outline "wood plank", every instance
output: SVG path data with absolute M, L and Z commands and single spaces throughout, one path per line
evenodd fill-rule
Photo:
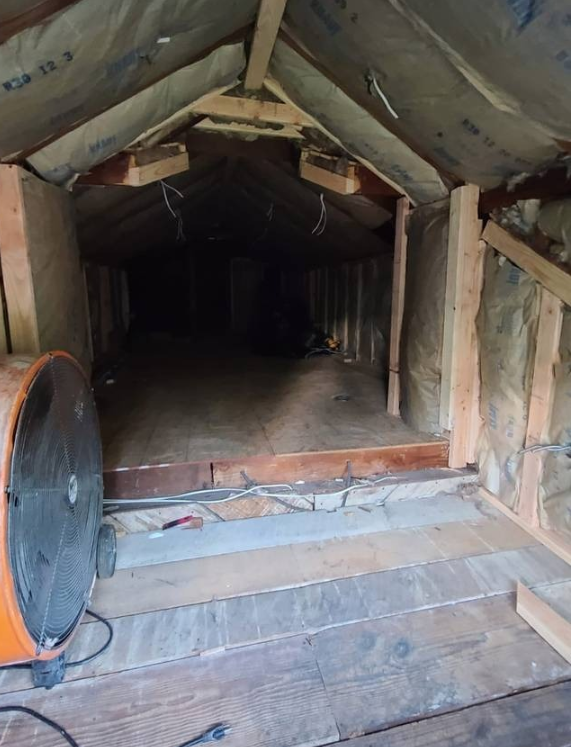
M 452 191 L 450 201 L 450 220 L 448 242 L 442 366 L 442 379 L 440 403 L 440 426 L 450 432 L 450 467 L 460 468 L 467 465 L 469 433 L 472 420 L 473 388 L 474 379 L 473 371 L 477 364 L 477 349 L 476 320 L 480 299 L 480 289 L 474 282 L 480 257 L 479 236 L 481 231 L 478 216 L 479 187 L 467 184 Z
M 322 153 L 302 148 L 299 164 L 299 177 L 342 195 L 353 194 L 359 191 L 361 186 L 357 176 L 355 163 L 349 163 L 344 159 L 324 157 Z
M 30 261 L 21 171 L 16 165 L 0 165 L 0 258 L 2 265 L 3 284 L 8 312 L 11 343 L 13 353 L 40 353 L 40 345 L 38 321 L 36 313 L 36 303 L 33 279 Z
M 344 747 L 477 747 L 536 747 L 540 745 L 547 747 L 570 747 L 571 743 L 569 727 L 569 703 L 571 699 L 571 682 L 566 682 L 541 689 L 515 695 L 402 726 L 351 740 Z
M 178 464 L 156 465 L 128 468 L 111 469 L 104 472 L 104 486 L 106 498 L 140 498 L 173 495 L 190 490 L 198 490 L 212 486 L 211 463 L 207 460 L 198 462 L 187 462 Z
M 408 566 L 496 551 L 513 550 L 536 544 L 535 540 L 504 517 L 463 522 L 453 522 L 432 527 L 412 528 L 324 541 L 280 546 L 159 565 L 119 570 L 112 579 L 96 582 L 93 599 L 94 609 L 107 616 L 116 617 L 206 602 L 215 599 L 226 599 L 361 575 Z
M 510 695 L 515 692 L 549 685 L 558 680 L 571 677 L 571 666 L 537 636 L 515 612 L 512 597 L 501 596 L 333 629 L 319 633 L 311 639 L 342 740 Z
M 550 606 L 540 599 L 522 583 L 518 583 L 517 590 L 517 613 L 556 651 L 571 665 L 571 622 L 554 611 Z
M 481 415 L 481 387 L 480 364 L 480 349 L 476 326 L 475 331 L 476 343 L 472 350 L 474 357 L 472 361 L 472 374 L 471 403 L 467 426 L 466 451 L 465 457 L 468 464 L 475 464 L 477 460 L 477 444 L 483 424 L 483 419 Z M 474 292 L 480 300 L 483 290 L 485 259 L 489 249 L 486 243 L 481 239 L 478 243 L 479 249 L 473 277 Z
M 265 80 L 270 60 L 286 5 L 286 0 L 260 0 L 255 29 L 244 84 L 245 90 L 256 90 L 261 88 Z
M 63 349 L 73 354 L 89 372 L 90 359 L 83 279 L 75 228 L 73 199 L 65 190 L 46 183 L 18 166 L 0 165 L 0 256 L 7 307 L 12 351 L 35 354 L 49 350 Z
M 81 184 L 102 185 L 114 185 L 140 187 L 188 170 L 189 166 L 189 160 L 188 153 L 184 152 L 184 146 L 159 146 L 134 152 L 120 153 L 97 166 L 78 180 Z
M 218 723 L 230 724 L 233 732 L 228 742 L 235 747 L 313 747 L 338 740 L 338 732 L 312 650 L 304 636 L 255 646 L 206 657 L 197 657 L 94 679 L 64 683 L 51 691 L 37 690 L 0 696 L 0 706 L 22 704 L 35 709 L 67 728 L 79 744 L 89 747 L 161 747 L 181 744 L 199 735 Z M 46 745 L 46 730 L 30 717 L 1 714 L 1 733 L 10 747 L 40 747 Z
M 410 207 L 409 199 L 404 197 L 397 200 L 397 209 L 395 219 L 395 236 L 393 268 L 391 322 L 389 360 L 389 374 L 387 404 L 388 413 L 395 416 L 400 416 L 400 356 L 401 334 L 405 300 L 405 290 L 407 255 L 407 241 L 406 222 Z
M 66 680 L 83 679 L 176 660 L 182 658 L 305 634 L 315 634 L 323 630 L 373 619 L 379 619 L 513 592 L 517 583 L 519 566 L 526 568 L 528 583 L 550 584 L 538 587 L 541 592 L 554 591 L 557 600 L 571 593 L 571 569 L 561 562 L 542 564 L 549 551 L 542 546 L 494 554 L 496 566 L 505 571 L 486 579 L 471 565 L 472 557 L 440 561 L 253 595 L 212 600 L 201 604 L 156 610 L 147 613 L 125 615 L 113 620 L 115 635 L 109 653 L 89 665 L 68 670 Z M 105 640 L 106 631 L 86 615 L 68 651 L 70 660 L 81 660 L 99 648 Z M 9 671 L 0 673 L 0 692 L 13 692 L 32 687 L 29 672 Z M 166 631 L 164 635 L 155 635 L 156 630 Z
M 13 14 L 0 22 L 0 44 L 5 42 L 13 36 L 27 29 L 41 24 L 52 15 L 65 9 L 79 0 L 40 0 L 23 12 Z
M 196 123 L 193 127 L 194 130 L 221 133 L 230 133 L 251 135 L 299 140 L 305 139 L 302 132 L 292 125 L 284 125 L 277 127 L 269 127 L 259 126 L 244 122 L 222 122 L 214 121 L 209 118 L 205 118 Z
M 437 441 L 425 443 L 355 449 L 260 456 L 222 460 L 214 460 L 213 465 L 214 486 L 243 485 L 242 471 L 246 471 L 249 476 L 261 484 L 274 482 L 316 481 L 341 477 L 346 471 L 347 461 L 351 462 L 353 476 L 360 477 L 412 469 L 447 466 L 448 458 L 448 442 Z
M 571 565 L 571 544 L 561 535 L 554 531 L 531 526 L 529 522 L 515 513 L 494 495 L 486 489 L 481 487 L 479 493 L 483 499 L 505 515 L 536 539 L 547 547 L 554 553 Z
M 302 127 L 313 127 L 312 120 L 288 104 L 277 102 L 246 98 L 240 98 L 228 95 L 218 95 L 206 100 L 202 100 L 191 107 L 194 112 L 209 116 L 230 118 L 240 120 L 250 120 L 275 124 L 287 124 Z
M 255 518 L 237 522 L 224 522 L 207 524 L 199 533 L 177 528 L 162 532 L 138 533 L 119 538 L 117 550 L 117 569 L 130 568 L 222 554 L 241 552 L 282 545 L 321 541 L 334 538 L 368 535 L 375 532 L 463 521 L 477 520 L 482 515 L 475 502 L 445 495 L 431 500 L 405 501 L 384 506 L 371 506 L 365 511 L 358 507 L 334 512 L 307 512 Z
M 554 367 L 559 357 L 559 350 L 563 317 L 563 303 L 547 289 L 542 286 L 534 366 L 525 443 L 526 448 L 540 444 L 547 435 L 553 404 L 555 385 Z M 543 454 L 526 452 L 523 457 L 522 473 L 516 512 L 533 526 L 539 526 L 539 488 L 543 467 Z
M 502 254 L 527 273 L 565 303 L 571 306 L 571 275 L 563 269 L 547 259 L 495 223 L 490 220 L 486 226 L 482 238 Z

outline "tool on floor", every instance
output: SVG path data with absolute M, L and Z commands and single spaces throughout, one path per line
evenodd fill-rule
M 219 724 L 204 733 L 200 736 L 190 741 L 184 743 L 179 747 L 195 747 L 196 745 L 205 744 L 211 742 L 218 742 L 231 732 L 231 727 L 227 725 Z
M 161 528 L 163 531 L 177 526 L 184 525 L 188 525 L 184 528 L 202 528 L 203 524 L 203 519 L 200 517 L 196 517 L 192 515 L 189 515 L 164 523 Z

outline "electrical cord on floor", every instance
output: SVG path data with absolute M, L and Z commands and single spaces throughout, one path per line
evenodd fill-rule
M 123 505 L 132 508 L 139 505 L 150 506 L 159 506 L 192 503 L 211 505 L 237 500 L 246 496 L 274 498 L 283 503 L 286 498 L 302 499 L 307 500 L 308 496 L 297 493 L 290 484 L 276 484 L 274 485 L 257 485 L 248 489 L 241 490 L 234 488 L 216 488 L 185 492 L 175 495 L 137 498 L 117 499 L 104 499 L 103 504 L 107 512 L 112 512 Z M 329 498 L 344 497 L 355 491 L 371 488 L 394 476 L 389 474 L 375 480 L 358 479 L 355 484 L 333 493 L 325 493 Z M 219 498 L 208 497 L 217 493 L 232 494 Z M 288 491 L 283 493 L 277 493 L 269 492 L 278 489 Z M 298 507 L 301 511 L 312 511 L 312 508 L 305 509 Z
M 82 659 L 74 661 L 65 661 L 65 667 L 76 667 L 90 663 L 101 656 L 109 647 L 113 639 L 114 633 L 112 625 L 108 620 L 92 610 L 88 609 L 85 612 L 95 619 L 105 625 L 108 631 L 108 636 L 104 644 L 94 653 Z M 31 669 L 31 663 L 20 663 L 15 664 L 0 666 L 0 671 L 15 670 L 24 670 Z
M 61 725 L 38 712 L 33 709 L 23 706 L 16 705 L 12 706 L 0 706 L 0 713 L 16 712 L 26 714 L 34 718 L 48 726 L 57 732 L 72 747 L 79 747 L 79 745 L 76 741 Z

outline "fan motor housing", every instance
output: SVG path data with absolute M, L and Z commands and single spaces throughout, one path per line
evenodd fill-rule
M 89 384 L 79 364 L 67 352 L 55 351 L 38 358 L 27 355 L 9 355 L 0 357 L 0 484 L 2 488 L 0 503 L 0 664 L 52 659 L 60 655 L 69 643 L 86 607 L 95 576 L 95 552 L 101 519 L 102 501 L 101 446 L 95 406 Z M 53 423 L 48 418 L 50 408 L 56 407 L 63 423 L 66 417 L 80 433 L 87 428 L 90 441 L 74 458 L 77 463 L 86 462 L 84 451 L 88 453 L 87 470 L 94 475 L 88 490 L 82 488 L 83 477 L 78 477 L 79 468 L 67 469 L 61 468 L 57 477 L 64 489 L 44 486 L 50 500 L 58 501 L 59 512 L 68 510 L 75 523 L 72 530 L 77 536 L 77 542 L 87 545 L 86 557 L 80 556 L 75 569 L 73 557 L 67 557 L 64 570 L 69 577 L 76 573 L 81 574 L 80 588 L 70 593 L 69 602 L 55 599 L 64 621 L 60 626 L 62 634 L 43 637 L 37 634 L 38 618 L 42 619 L 42 609 L 35 610 L 34 625 L 26 604 L 39 587 L 40 601 L 44 605 L 45 577 L 55 577 L 60 558 L 59 552 L 55 563 L 40 552 L 46 537 L 40 526 L 34 528 L 38 538 L 38 563 L 45 565 L 36 574 L 35 547 L 27 553 L 18 551 L 18 535 L 14 536 L 15 528 L 21 528 L 23 520 L 10 502 L 20 498 L 14 491 L 14 482 L 26 483 L 35 458 L 34 450 L 25 447 L 35 439 L 19 432 L 22 419 L 38 423 L 40 443 L 42 438 L 41 428 Z M 49 397 L 51 370 L 63 373 L 64 382 L 71 381 L 75 388 L 71 394 L 64 389 L 62 397 Z M 80 490 L 90 494 L 89 504 L 82 514 L 75 514 Z M 27 568 L 31 568 L 32 583 L 26 584 L 23 595 L 21 579 Z M 23 452 L 26 456 L 25 469 L 15 470 L 14 463 Z M 66 452 L 71 441 L 67 432 L 57 436 Z M 46 451 L 44 462 L 58 462 L 56 450 Z M 50 589 L 44 615 L 47 619 L 52 597 Z M 40 389 L 41 407 L 31 402 Z M 70 530 L 62 526 L 60 537 L 67 540 Z M 28 505 L 26 517 L 33 513 L 35 505 L 32 501 Z M 41 506 L 42 515 L 50 514 L 48 504 Z M 47 500 L 40 490 L 32 499 Z M 27 488 L 23 487 L 19 493 L 26 495 Z

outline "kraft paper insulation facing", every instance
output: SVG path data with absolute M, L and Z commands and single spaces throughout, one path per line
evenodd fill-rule
M 538 225 L 541 231 L 555 241 L 564 246 L 567 254 L 567 261 L 569 261 L 571 252 L 571 199 L 567 198 L 546 203 L 541 208 L 539 212 Z
M 442 205 L 417 207 L 411 215 L 408 230 L 408 240 L 404 314 L 401 341 L 400 377 L 402 402 L 401 413 L 406 423 L 420 431 L 434 433 L 441 433 L 439 421 L 442 366 L 442 358 L 449 216 L 449 201 Z
M 166 120 L 178 111 L 216 88 L 238 83 L 238 76 L 245 66 L 245 57 L 242 43 L 222 47 L 200 61 L 169 76 L 87 122 L 33 155 L 27 160 L 47 180 L 60 185 L 70 186 L 79 174 L 88 172 L 92 167 L 128 146 L 144 132 Z
M 192 62 L 194 58 L 230 34 L 254 22 L 259 0 L 157 0 L 96 0 L 83 0 L 52 16 L 43 24 L 23 31 L 0 46 L 0 105 L 2 109 L 0 124 L 0 159 L 11 160 L 19 153 L 35 147 L 58 133 L 64 134 L 72 125 L 88 120 Z
M 422 24 L 421 29 L 430 36 L 460 74 L 492 104 L 499 109 L 532 122 L 554 138 L 571 140 L 571 101 L 569 97 L 569 81 L 571 73 L 571 27 L 569 0 L 486 0 L 482 2 L 460 2 L 456 0 L 441 0 L 434 2 L 423 0 L 391 0 L 391 4 Z
M 519 0 L 493 0 L 482 3 L 449 0 L 442 2 L 382 0 L 354 0 L 345 3 L 328 0 L 289 0 L 284 13 L 289 32 L 341 82 L 348 92 L 365 96 L 380 118 L 392 121 L 394 130 L 417 150 L 445 171 L 488 189 L 517 173 L 536 171 L 553 161 L 563 151 L 543 126 L 546 122 L 528 120 L 521 111 L 540 113 L 544 103 L 553 110 L 553 120 L 559 120 L 559 135 L 571 140 L 571 125 L 560 124 L 571 118 L 561 116 L 562 106 L 569 106 L 569 68 L 553 59 L 561 52 L 571 64 L 571 25 L 563 26 L 563 10 L 569 11 L 567 1 L 550 2 L 560 10 L 555 30 L 548 28 L 550 13 L 536 17 L 526 28 L 511 7 L 531 5 Z M 418 24 L 408 6 L 430 17 L 433 27 L 450 32 L 455 51 L 467 49 L 474 69 L 481 65 L 495 80 L 510 83 L 527 78 L 521 67 L 529 71 L 528 84 L 510 86 L 505 92 L 498 86 L 485 94 L 461 57 L 446 54 L 431 33 Z M 543 65 L 529 49 L 550 60 Z M 365 139 L 361 135 L 355 137 L 362 146 Z
M 390 181 L 399 185 L 415 202 L 431 202 L 446 196 L 448 192 L 435 169 L 423 160 L 346 95 L 333 83 L 326 78 L 283 42 L 278 39 L 270 64 L 270 72 L 296 105 L 315 118 L 353 154 L 368 160 Z
M 477 447 L 477 460 L 483 485 L 510 507 L 514 505 L 518 492 L 521 475 L 522 455 L 518 453 L 524 447 L 527 428 L 528 406 L 531 390 L 539 307 L 538 284 L 512 263 L 488 249 L 485 265 L 484 284 L 477 324 L 480 354 L 481 390 L 481 416 L 483 423 Z
M 545 452 L 544 465 L 540 488 L 540 514 L 542 526 L 563 532 L 571 539 L 571 460 L 566 453 Z M 552 444 L 571 444 L 571 309 L 565 306 L 560 347 L 560 360 L 555 367 L 555 392 L 551 420 L 544 442 Z

